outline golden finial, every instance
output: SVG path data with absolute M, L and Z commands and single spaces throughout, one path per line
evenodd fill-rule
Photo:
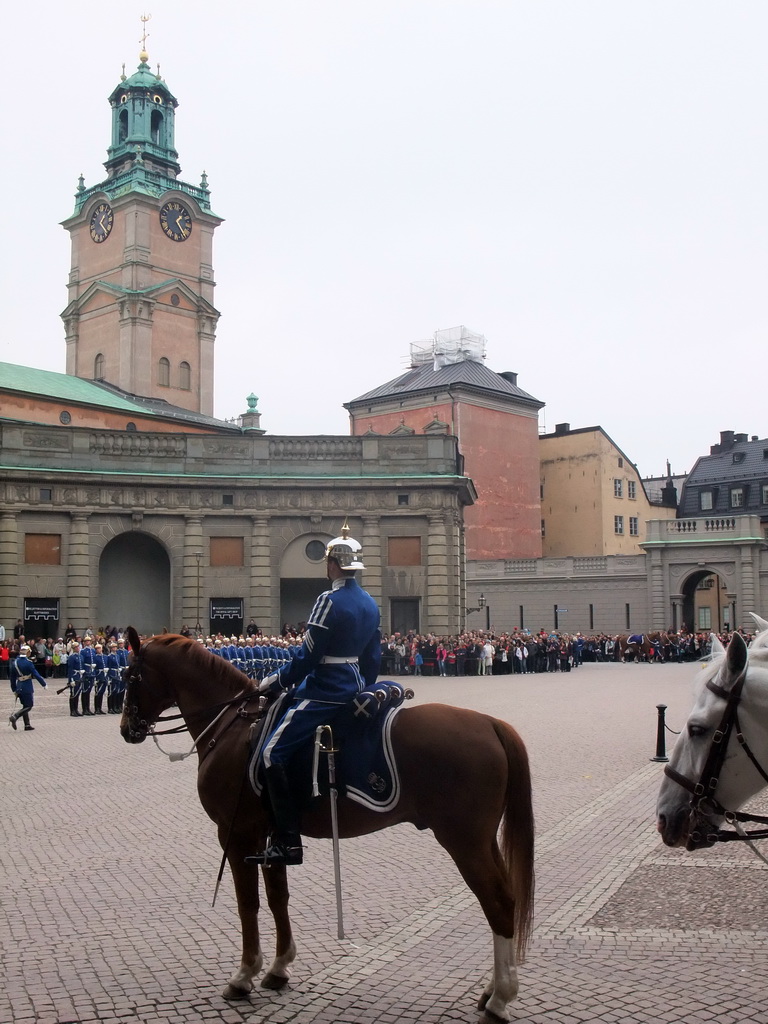
M 122 65 L 122 72 L 120 78 L 121 82 L 126 80 L 125 68 L 126 66 L 124 62 Z
M 346 517 L 341 529 L 341 535 L 344 539 L 348 538 L 349 534 L 350 534 L 351 530 L 348 523 L 348 517 Z
M 140 18 L 143 24 L 143 33 L 140 41 L 142 48 L 139 57 L 140 62 L 145 63 L 147 62 L 149 58 L 146 48 L 146 43 L 149 33 L 147 32 L 146 25 L 151 18 L 151 14 L 143 14 Z

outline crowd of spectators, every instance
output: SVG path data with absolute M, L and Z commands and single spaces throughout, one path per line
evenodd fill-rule
M 588 634 L 542 630 L 536 633 L 515 629 L 509 632 L 471 631 L 449 636 L 410 632 L 389 634 L 382 639 L 381 675 L 433 675 L 448 676 L 503 675 L 571 671 L 586 662 L 602 662 L 618 660 L 620 656 L 618 637 L 604 633 Z M 20 620 L 13 630 L 13 637 L 0 640 L 0 678 L 8 678 L 10 661 L 25 641 L 31 648 L 31 658 L 42 677 L 67 677 L 66 662 L 73 641 L 80 643 L 89 635 L 95 643 L 107 644 L 109 640 L 125 638 L 123 631 L 114 626 L 78 631 L 70 623 L 60 638 L 25 637 Z M 706 656 L 710 649 L 710 633 L 699 632 L 692 634 L 668 634 L 669 643 L 652 649 L 648 660 L 693 661 Z M 303 641 L 303 625 L 284 624 L 278 636 L 263 636 L 255 624 L 250 622 L 239 642 L 249 641 L 249 645 L 269 645 L 275 648 L 297 648 Z M 221 634 L 202 636 L 184 625 L 179 633 L 199 639 L 216 653 L 232 639 Z M 720 640 L 727 646 L 730 634 L 720 634 Z
M 621 656 L 617 635 L 572 633 L 542 629 L 536 633 L 520 630 L 509 632 L 473 631 L 454 636 L 421 635 L 413 631 L 403 634 L 395 633 L 382 640 L 382 674 L 438 675 L 442 676 L 501 675 L 571 671 L 586 662 L 602 662 L 619 660 Z M 693 661 L 708 655 L 711 645 L 709 633 L 700 632 L 693 634 L 667 634 L 669 642 L 651 647 L 647 660 L 670 661 Z M 729 634 L 719 636 L 724 645 L 728 644 Z

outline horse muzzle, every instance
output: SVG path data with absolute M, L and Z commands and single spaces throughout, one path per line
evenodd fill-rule
M 148 725 L 145 723 L 136 723 L 129 719 L 121 723 L 120 728 L 121 735 L 126 742 L 134 744 L 142 743 L 146 738 L 148 734 Z

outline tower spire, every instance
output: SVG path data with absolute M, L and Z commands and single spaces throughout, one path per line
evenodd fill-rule
M 140 40 L 141 46 L 141 51 L 139 55 L 139 59 L 141 63 L 147 63 L 149 59 L 149 56 L 146 49 L 146 42 L 149 34 L 146 27 L 147 23 L 151 20 L 151 14 L 144 14 L 139 18 L 143 24 L 143 29 L 142 36 Z

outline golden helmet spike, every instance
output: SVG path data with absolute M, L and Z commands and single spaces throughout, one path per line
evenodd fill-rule
M 362 545 L 356 540 L 349 536 L 350 530 L 347 517 L 346 517 L 339 536 L 330 541 L 326 547 L 326 559 L 333 558 L 345 572 L 354 572 L 365 567 L 363 560 Z

